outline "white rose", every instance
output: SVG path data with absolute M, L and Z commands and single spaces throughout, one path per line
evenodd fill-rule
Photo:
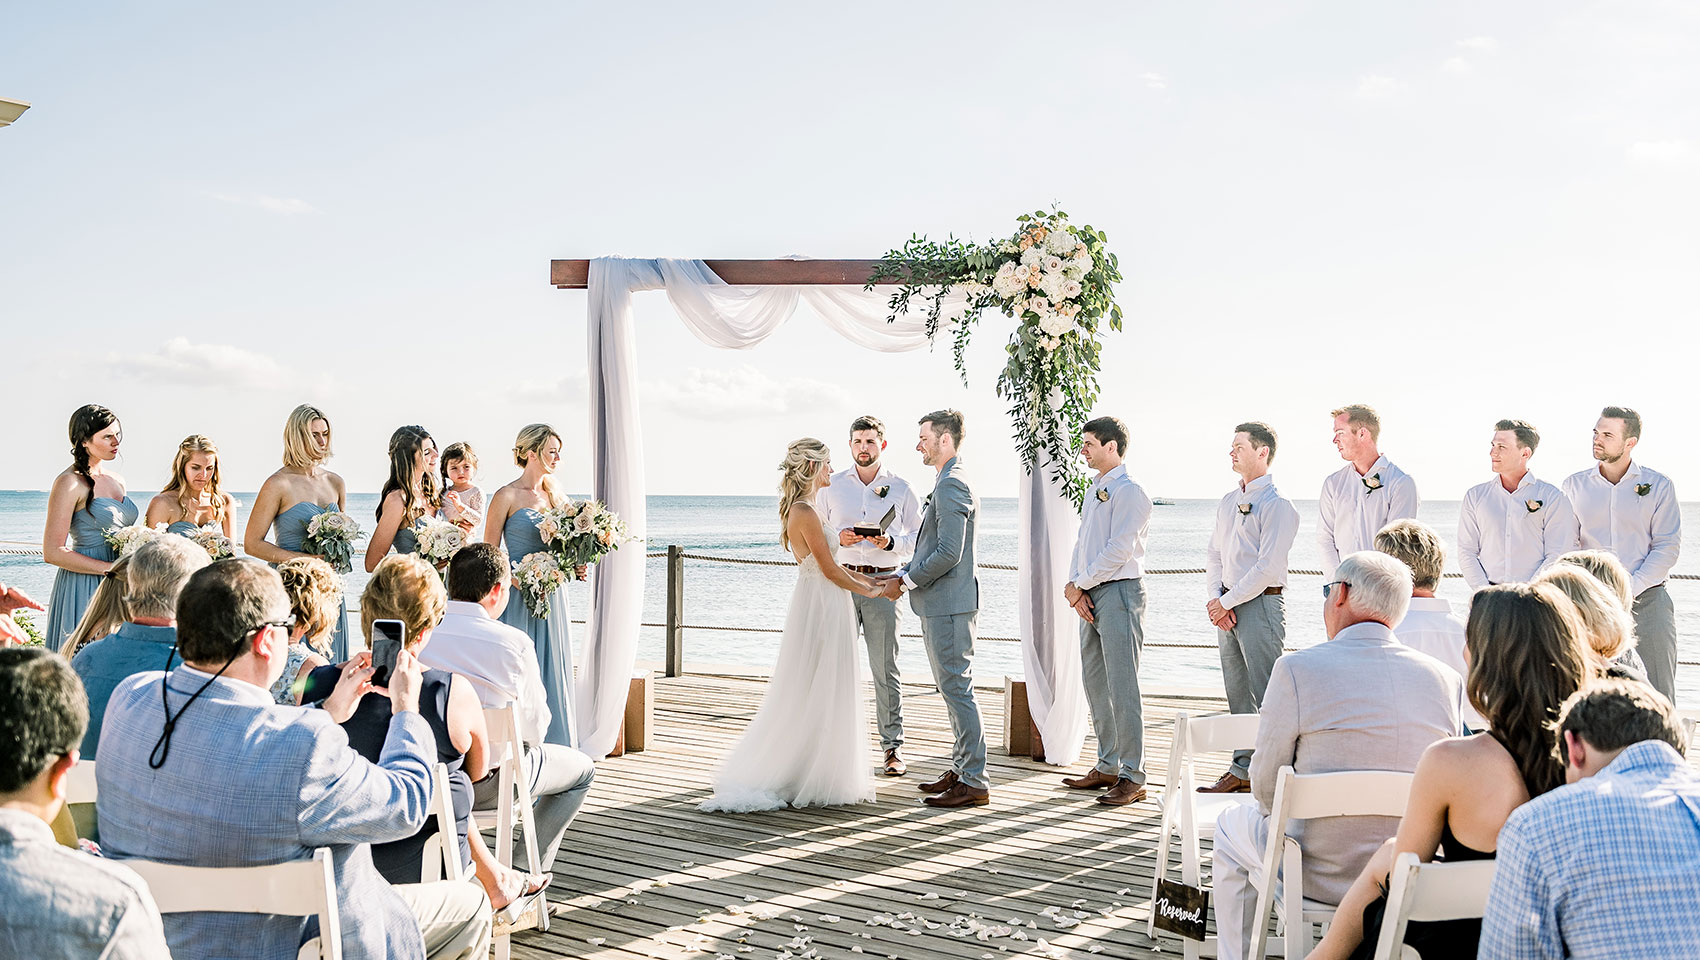
M 1070 299 L 1080 296 L 1083 291 L 1083 285 L 1077 280 L 1066 279 L 1061 286 L 1062 292 L 1065 298 Z
M 1048 256 L 1043 262 L 1043 268 L 1046 273 L 1056 273 L 1061 271 L 1064 266 L 1064 262 L 1061 258 L 1054 256 Z
M 1078 255 L 1070 259 L 1070 265 L 1077 269 L 1083 274 L 1090 273 L 1094 265 L 1091 255 Z

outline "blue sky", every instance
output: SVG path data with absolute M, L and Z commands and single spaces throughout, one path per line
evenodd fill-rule
M 1122 261 L 1128 329 L 1106 345 L 1102 408 L 1133 426 L 1132 471 L 1156 494 L 1209 497 L 1228 487 L 1227 434 L 1240 419 L 1268 419 L 1283 436 L 1276 474 L 1292 495 L 1310 498 L 1336 461 L 1326 411 L 1351 400 L 1377 404 L 1387 423 L 1383 446 L 1438 500 L 1484 478 L 1488 432 L 1501 415 L 1532 419 L 1548 437 L 1533 467 L 1551 480 L 1586 465 L 1588 429 L 1602 403 L 1633 404 L 1649 421 L 1641 459 L 1678 480 L 1700 475 L 1700 451 L 1685 438 L 1700 256 L 1700 9 L 1678 2 L 1370 5 L 1338 3 L 795 4 L 38 4 L 9 16 L 0 93 L 35 105 L 0 137 L 0 315 L 10 342 L 10 488 L 44 488 L 65 462 L 64 421 L 79 403 L 105 402 L 124 417 L 130 484 L 153 490 L 183 434 L 212 434 L 237 487 L 251 489 L 277 464 L 283 415 L 304 400 L 333 413 L 340 470 L 356 490 L 378 488 L 389 430 L 410 422 L 484 450 L 487 487 L 513 476 L 503 453 L 521 424 L 547 419 L 568 434 L 568 486 L 585 488 L 584 296 L 547 286 L 548 260 L 576 256 L 873 257 L 916 231 L 991 239 L 1018 213 L 1053 203 L 1107 231 Z M 1017 469 L 994 380 L 1002 331 L 988 321 L 964 389 L 946 353 L 857 354 L 805 314 L 755 351 L 714 351 L 689 338 L 658 294 L 640 298 L 644 443 L 652 493 L 769 493 L 784 442 L 808 434 L 838 442 L 850 417 L 867 409 L 896 424 L 897 468 L 921 476 L 907 439 L 916 414 L 951 403 L 966 409 L 983 493 L 1012 493 Z

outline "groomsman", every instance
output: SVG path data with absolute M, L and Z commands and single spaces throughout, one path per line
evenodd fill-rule
M 1137 662 L 1142 648 L 1145 599 L 1141 578 L 1152 502 L 1140 486 L 1128 478 L 1122 459 L 1129 439 L 1125 425 L 1114 417 L 1101 417 L 1084 424 L 1082 454 L 1097 476 L 1087 493 L 1065 598 L 1081 619 L 1082 677 L 1100 752 L 1094 769 L 1084 777 L 1063 779 L 1070 789 L 1108 789 L 1097 802 L 1120 807 L 1146 798 L 1143 764 L 1143 721 Z
M 877 577 L 893 573 L 912 557 L 920 521 L 919 501 L 911 486 L 884 466 L 881 455 L 886 446 L 884 424 L 876 417 L 866 415 L 856 418 L 850 426 L 851 467 L 834 474 L 822 500 L 824 524 L 837 532 L 840 549 L 836 560 L 852 571 Z M 901 706 L 901 674 L 897 660 L 897 606 L 893 599 L 852 595 L 864 639 L 875 690 L 878 727 L 884 754 L 883 772 L 888 776 L 900 776 L 907 771 L 899 751 L 904 741 Z M 865 537 L 852 531 L 853 526 L 877 527 L 883 516 L 895 507 L 896 515 L 883 536 Z
M 1494 584 L 1526 581 L 1565 552 L 1578 548 L 1578 522 L 1569 500 L 1558 487 L 1535 478 L 1527 467 L 1541 439 L 1536 428 L 1522 420 L 1499 420 L 1490 447 L 1490 463 L 1497 478 L 1469 489 L 1463 500 L 1457 534 L 1462 574 L 1473 591 Z
M 1414 479 L 1378 452 L 1380 421 L 1376 411 L 1367 405 L 1353 404 L 1333 410 L 1334 442 L 1342 458 L 1350 463 L 1326 479 L 1319 499 L 1319 541 L 1324 571 L 1331 575 L 1341 558 L 1359 551 L 1373 550 L 1375 533 L 1392 520 L 1416 517 L 1420 500 Z
M 1562 486 L 1578 517 L 1582 547 L 1609 550 L 1622 561 L 1632 577 L 1633 610 L 1637 648 L 1652 686 L 1674 702 L 1677 634 L 1672 600 L 1664 583 L 1679 554 L 1681 527 L 1679 503 L 1670 479 L 1631 460 L 1642 431 L 1641 416 L 1631 408 L 1607 406 L 1593 429 L 1592 453 L 1599 466 L 1568 476 Z
M 1268 471 L 1276 452 L 1277 435 L 1266 423 L 1248 422 L 1236 426 L 1230 450 L 1230 463 L 1241 482 L 1219 504 L 1214 532 L 1206 552 L 1207 617 L 1217 629 L 1220 660 L 1231 713 L 1258 714 L 1274 663 L 1282 654 L 1285 635 L 1284 592 L 1289 554 L 1299 527 L 1299 514 L 1292 502 L 1280 495 Z M 1197 788 L 1200 793 L 1249 793 L 1251 750 L 1235 751 L 1229 768 L 1214 785 Z

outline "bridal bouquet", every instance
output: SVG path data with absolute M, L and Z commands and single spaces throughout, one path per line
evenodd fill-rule
M 118 559 L 133 553 L 146 543 L 164 534 L 166 525 L 161 523 L 152 528 L 141 522 L 125 526 L 109 528 L 104 535 L 107 542 L 114 550 Z
M 610 552 L 631 539 L 623 520 L 598 500 L 573 501 L 569 500 L 561 506 L 543 511 L 538 524 L 539 535 L 555 556 L 558 564 L 564 571 L 573 572 L 577 567 L 595 563 Z
M 434 566 L 443 567 L 466 542 L 466 531 L 456 523 L 436 518 L 426 518 L 415 528 L 419 555 Z
M 562 569 L 555 556 L 546 550 L 526 555 L 515 568 L 515 577 L 519 584 L 522 596 L 528 610 L 538 619 L 546 619 L 550 612 L 550 599 L 554 592 L 568 581 L 569 572 Z
M 232 558 L 235 554 L 233 541 L 224 535 L 220 529 L 208 523 L 200 528 L 188 538 L 207 551 L 210 558 L 214 561 Z
M 346 574 L 352 571 L 352 544 L 361 536 L 362 531 L 357 522 L 341 510 L 331 509 L 319 513 L 309 522 L 303 551 L 323 558 L 339 573 Z

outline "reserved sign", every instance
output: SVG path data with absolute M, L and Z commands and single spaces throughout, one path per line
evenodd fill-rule
M 1156 886 L 1153 908 L 1154 927 L 1200 943 L 1205 941 L 1209 893 L 1204 889 L 1159 878 Z

